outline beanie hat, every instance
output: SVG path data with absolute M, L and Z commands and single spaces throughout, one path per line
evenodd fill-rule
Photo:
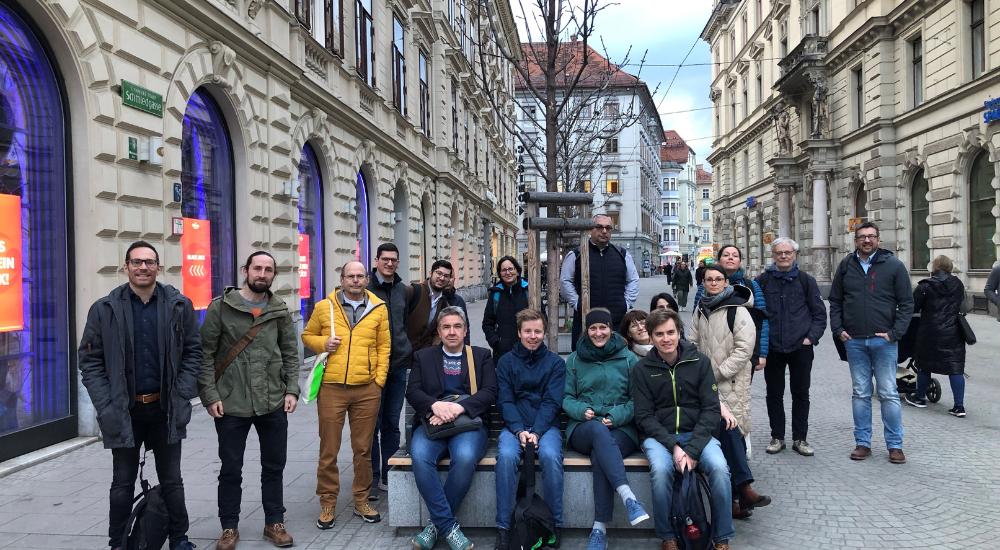
M 585 326 L 589 328 L 591 325 L 601 323 L 610 326 L 612 325 L 612 318 L 610 313 L 607 309 L 597 308 L 599 309 L 594 309 L 589 312 L 586 317 Z

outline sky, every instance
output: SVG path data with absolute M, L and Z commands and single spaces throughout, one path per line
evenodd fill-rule
M 645 64 L 638 75 L 654 94 L 664 129 L 677 131 L 695 151 L 698 163 L 702 163 L 711 150 L 712 114 L 709 93 L 711 77 L 710 54 L 708 44 L 698 38 L 712 11 L 713 0 L 597 0 L 601 6 L 608 6 L 598 13 L 595 25 L 595 37 L 590 41 L 598 51 L 602 51 L 600 39 L 606 47 L 612 62 L 620 62 L 628 53 L 631 65 L 623 68 L 632 75 L 641 69 L 638 64 L 645 54 Z M 525 33 L 519 2 L 523 2 L 526 8 L 537 0 L 511 0 L 512 9 L 521 29 L 523 40 Z M 673 86 L 668 90 L 668 86 L 678 70 L 677 66 L 654 66 L 680 64 L 694 43 L 694 47 L 685 64 L 703 64 L 680 68 Z M 569 0 L 578 6 L 582 0 Z M 532 27 L 534 36 L 538 36 L 536 27 Z

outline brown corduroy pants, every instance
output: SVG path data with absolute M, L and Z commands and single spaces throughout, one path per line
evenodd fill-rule
M 380 404 L 381 390 L 375 382 L 363 385 L 322 384 L 317 401 L 319 422 L 320 452 L 317 474 L 317 493 L 323 505 L 335 506 L 339 491 L 339 472 L 337 461 L 346 417 L 350 424 L 351 444 L 353 455 L 354 477 L 352 486 L 353 498 L 356 505 L 366 502 L 372 480 L 371 445 Z

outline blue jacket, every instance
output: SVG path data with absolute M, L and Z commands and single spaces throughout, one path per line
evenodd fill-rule
M 756 279 L 766 298 L 769 317 L 770 350 L 782 353 L 790 353 L 799 349 L 807 336 L 814 346 L 818 344 L 824 332 L 827 322 L 826 309 L 816 281 L 813 277 L 799 270 L 797 265 L 787 272 L 780 272 L 775 265 L 771 265 Z
M 509 353 L 504 354 L 499 360 L 496 375 L 498 386 L 497 404 L 500 409 L 506 428 L 515 434 L 526 430 L 543 436 L 554 425 L 558 430 L 557 416 L 561 410 L 566 378 L 566 365 L 563 359 L 557 354 L 548 350 L 543 342 L 537 350 L 529 351 L 518 341 Z
M 753 307 L 764 312 L 768 311 L 765 295 L 756 280 L 750 279 L 746 279 L 742 267 L 729 277 L 729 285 L 740 284 L 752 289 L 754 299 Z M 759 357 L 764 358 L 768 357 L 769 347 L 769 320 L 764 318 L 761 328 Z M 699 284 L 696 294 L 693 307 L 697 308 L 704 294 L 704 284 Z

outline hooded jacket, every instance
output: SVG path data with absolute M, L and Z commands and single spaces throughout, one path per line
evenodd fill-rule
M 661 359 L 655 347 L 631 370 L 631 395 L 633 400 L 635 421 L 641 438 L 653 438 L 671 452 L 678 443 L 687 455 L 697 460 L 717 429 L 721 418 L 718 394 L 710 359 L 698 351 L 696 346 L 681 342 L 678 349 L 679 359 L 672 368 Z M 690 433 L 690 437 L 680 436 Z
M 624 338 L 613 332 L 604 347 L 598 349 L 586 335 L 581 338 L 576 351 L 567 358 L 565 391 L 561 406 L 570 419 L 566 429 L 565 437 L 568 441 L 576 427 L 586 420 L 584 416 L 588 408 L 594 411 L 595 419 L 611 418 L 613 428 L 621 429 L 638 445 L 638 436 L 633 423 L 634 409 L 630 391 L 630 372 L 640 359 L 627 348 Z
M 518 340 L 516 324 L 516 314 L 522 310 L 528 308 L 529 303 L 528 288 L 528 282 L 524 279 L 519 277 L 517 282 L 509 287 L 501 281 L 489 289 L 487 302 L 482 323 L 482 328 L 488 343 L 492 349 L 494 360 L 498 360 L 503 355 L 508 352 Z
M 754 297 L 750 289 L 742 285 L 734 285 L 732 295 L 710 308 L 699 302 L 688 332 L 688 340 L 697 345 L 710 359 L 720 398 L 737 420 L 741 432 L 745 435 L 750 433 L 751 427 L 750 402 L 750 389 L 752 366 L 750 361 L 755 345 L 756 329 L 753 319 L 747 308 L 753 307 Z M 737 308 L 732 331 L 728 325 L 728 308 Z
M 511 351 L 500 358 L 497 367 L 498 396 L 497 401 L 506 428 L 515 434 L 526 430 L 542 436 L 553 426 L 558 429 L 557 416 L 561 409 L 566 376 L 566 364 L 559 355 L 549 350 L 543 342 L 536 350 L 528 350 L 519 342 L 514 345 Z
M 966 345 L 957 320 L 965 297 L 965 287 L 959 278 L 945 272 L 936 272 L 932 277 L 920 281 L 913 294 L 914 302 L 914 312 L 921 314 L 915 347 L 915 358 L 921 369 L 928 368 L 932 373 L 946 375 L 964 374 L 966 350 Z
M 881 332 L 888 333 L 892 341 L 898 341 L 905 333 L 913 312 L 913 299 L 910 280 L 906 268 L 890 251 L 879 248 L 873 254 L 869 271 L 865 273 L 855 252 L 848 254 L 841 262 L 834 277 L 829 295 L 831 328 L 833 336 L 838 339 L 845 330 L 853 338 L 870 338 Z
M 325 351 L 325 343 L 332 333 L 331 325 L 341 339 L 339 347 L 329 356 L 323 377 L 323 383 L 334 383 L 350 385 L 362 385 L 375 382 L 380 388 L 384 386 L 388 374 L 391 339 L 389 327 L 389 314 L 384 302 L 373 293 L 366 290 L 368 303 L 357 324 L 352 329 L 338 297 L 339 287 L 314 306 L 314 310 L 302 334 L 302 340 L 305 346 L 318 354 Z M 330 306 L 332 302 L 335 319 L 330 319 Z

